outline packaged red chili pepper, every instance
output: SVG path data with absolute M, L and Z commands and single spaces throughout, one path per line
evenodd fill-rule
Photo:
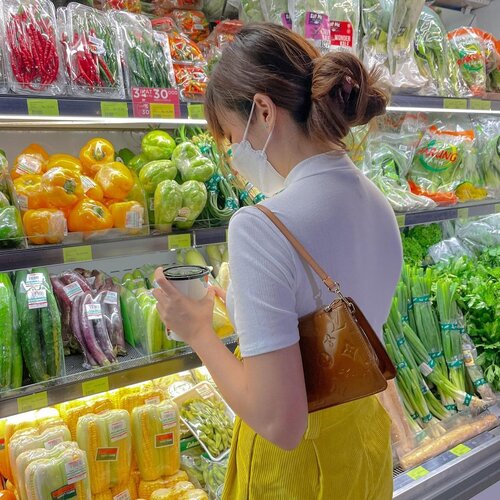
M 201 10 L 203 6 L 203 0 L 152 0 L 149 2 L 151 4 L 152 12 L 155 16 L 161 17 L 171 12 L 175 9 L 188 10 Z M 143 6 L 143 13 L 144 11 L 144 2 L 142 2 Z
M 137 14 L 141 13 L 141 0 L 105 0 L 102 2 L 103 6 L 103 10 L 113 10 L 124 11 Z
M 202 102 L 207 87 L 208 79 L 204 66 L 190 65 L 184 65 L 174 64 L 174 71 L 178 87 L 181 97 L 184 101 L 198 102 Z
M 117 29 L 114 22 L 107 13 L 82 5 L 74 3 L 70 3 L 66 11 L 66 29 L 61 31 L 61 43 L 65 48 L 69 81 L 72 94 L 79 96 L 89 96 L 115 98 L 125 98 L 125 92 L 120 63 Z
M 23 94 L 60 95 L 65 91 L 64 75 L 57 40 L 56 18 L 54 5 L 48 0 L 4 0 L 2 4 L 4 27 L 4 45 L 6 52 L 6 68 L 10 88 L 16 93 Z
M 186 34 L 189 38 L 195 42 L 199 42 L 207 38 L 209 34 L 209 25 L 204 13 L 200 11 L 190 10 L 192 11 L 180 10 L 173 10 L 171 14 L 179 29 L 182 33 Z

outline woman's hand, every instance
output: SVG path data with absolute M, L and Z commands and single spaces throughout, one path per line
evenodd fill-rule
M 190 299 L 180 292 L 165 278 L 161 267 L 156 269 L 154 276 L 158 287 L 153 290 L 153 294 L 157 301 L 157 308 L 161 318 L 166 327 L 174 332 L 186 343 L 192 346 L 197 341 L 201 340 L 201 336 L 215 334 L 212 328 L 214 296 L 217 292 L 210 286 L 207 295 L 204 299 L 198 301 Z

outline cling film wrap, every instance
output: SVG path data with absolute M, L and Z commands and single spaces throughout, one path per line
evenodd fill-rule
M 181 418 L 201 444 L 211 460 L 218 461 L 222 460 L 228 455 L 231 443 L 233 431 L 234 414 L 227 404 L 210 383 L 206 382 L 201 382 L 188 391 L 174 398 L 180 409 Z
M 409 92 L 416 92 L 423 88 L 427 82 L 425 78 L 420 73 L 414 57 L 414 46 L 415 32 L 420 14 L 426 0 L 416 0 L 409 2 L 406 0 L 394 0 L 388 36 L 388 45 L 389 65 L 392 78 L 392 86 L 400 91 Z
M 327 53 L 331 50 L 329 15 L 328 1 L 324 0 L 292 0 L 289 4 L 293 30 L 304 37 L 323 54 Z
M 125 81 L 128 94 L 131 95 L 131 89 L 136 87 L 153 88 L 173 88 L 175 84 L 168 38 L 164 33 L 154 31 L 150 20 L 146 16 L 116 11 L 111 14 L 119 32 L 119 43 L 124 58 L 123 62 L 124 66 Z
M 406 177 L 411 165 L 416 144 L 419 139 L 419 134 L 409 134 L 403 135 L 396 133 L 376 133 L 369 136 L 364 155 L 362 166 L 363 173 L 373 181 L 386 197 L 395 211 L 400 212 L 431 208 L 437 205 L 428 198 L 411 193 Z
M 171 15 L 181 32 L 188 36 L 193 41 L 198 43 L 203 41 L 210 35 L 209 24 L 203 12 L 196 10 L 182 10 L 176 9 L 172 11 Z
M 119 52 L 117 28 L 108 14 L 77 3 L 70 3 L 66 12 L 66 29 L 62 36 L 61 41 L 66 51 L 69 64 L 68 75 L 72 93 L 77 96 L 88 97 L 102 97 L 123 99 L 125 95 Z
M 260 3 L 263 20 L 276 24 L 281 25 L 289 29 L 292 29 L 292 22 L 288 7 L 289 3 L 288 0 L 260 0 Z
M 93 498 L 89 484 L 89 469 L 85 452 L 78 449 L 68 449 L 62 452 L 57 457 L 37 460 L 29 464 L 25 472 L 27 496 L 29 500 L 62 500 L 68 498 L 73 498 L 76 500 L 90 500 Z
M 173 69 L 174 67 L 175 80 L 181 96 L 182 100 L 188 102 L 203 102 L 208 82 L 208 77 L 204 66 L 196 65 L 174 64 Z
M 9 85 L 6 68 L 6 55 L 7 55 L 4 44 L 0 42 L 0 93 L 7 93 L 9 89 Z M 3 13 L 0 7 L 0 36 L 4 37 L 3 30 L 4 23 L 3 20 Z
M 238 18 L 242 20 L 246 24 L 254 22 L 263 22 L 265 19 L 263 11 L 260 0 L 241 0 L 239 3 L 239 13 Z
M 203 475 L 204 489 L 207 490 L 212 498 L 217 498 L 217 493 L 224 484 L 228 463 L 228 457 L 220 461 L 216 462 L 203 455 L 200 458 L 200 467 Z
M 483 96 L 486 91 L 486 64 L 485 53 L 481 38 L 477 34 L 473 28 L 469 28 L 463 27 L 448 33 L 448 37 L 450 45 L 462 76 L 471 93 L 475 96 Z
M 328 2 L 329 10 L 329 18 L 330 32 L 331 50 L 336 51 L 349 52 L 360 56 L 361 48 L 359 41 L 360 31 L 360 0 L 331 0 Z
M 484 216 L 475 220 L 470 220 L 463 223 L 460 221 L 456 221 L 456 235 L 465 245 L 476 253 L 480 253 L 490 248 L 496 248 L 500 247 L 500 213 Z
M 362 40 L 363 58 L 364 64 L 371 70 L 378 69 L 381 83 L 391 86 L 391 77 L 389 69 L 388 48 L 388 36 L 394 0 L 363 0 L 362 5 L 361 17 L 364 35 Z
M 4 25 L 3 29 L 4 45 L 6 52 L 5 63 L 10 87 L 15 93 L 24 94 L 53 95 L 62 95 L 65 91 L 65 84 L 62 61 L 58 44 L 56 15 L 54 5 L 47 0 L 6 0 L 2 4 Z

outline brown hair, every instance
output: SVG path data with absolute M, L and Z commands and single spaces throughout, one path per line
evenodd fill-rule
M 329 53 L 323 56 L 301 36 L 283 27 L 269 23 L 247 24 L 224 51 L 211 76 L 206 93 L 205 106 L 209 128 L 217 141 L 222 141 L 224 133 L 218 119 L 225 110 L 237 112 L 244 121 L 248 119 L 255 94 L 262 93 L 270 97 L 275 105 L 288 111 L 295 121 L 308 136 L 333 145 L 344 147 L 343 140 L 352 127 L 368 123 L 374 117 L 384 113 L 388 98 L 383 90 L 377 86 L 377 74 L 368 72 L 356 56 L 346 53 Z

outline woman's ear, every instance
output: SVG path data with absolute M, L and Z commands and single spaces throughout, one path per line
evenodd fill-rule
M 254 97 L 255 107 L 254 111 L 257 123 L 261 123 L 269 133 L 274 127 L 276 120 L 277 114 L 277 110 L 276 106 L 272 100 L 265 94 L 257 93 Z

